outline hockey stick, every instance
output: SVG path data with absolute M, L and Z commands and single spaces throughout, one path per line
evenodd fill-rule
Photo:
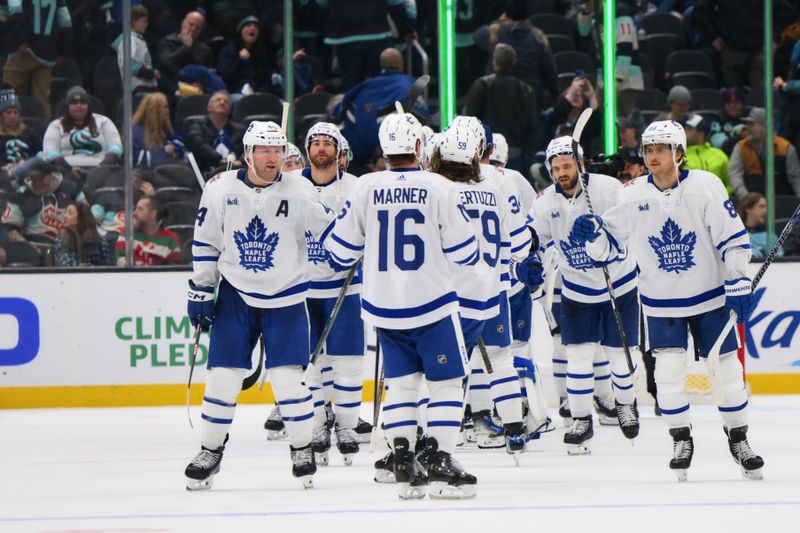
M 186 403 L 188 420 L 191 428 L 193 429 L 193 425 L 190 408 L 190 391 L 193 373 L 195 365 L 200 342 L 199 342 L 201 331 L 200 320 L 201 316 L 197 316 L 197 325 L 195 331 L 193 349 L 190 360 L 190 370 L 187 384 Z
M 488 374 L 493 374 L 493 368 L 483 339 L 479 336 L 477 340 L 477 346 L 478 348 L 487 373 Z
M 582 171 L 579 155 L 579 142 L 581 134 L 592 114 L 592 108 L 588 107 L 581 114 L 577 122 L 573 133 L 572 142 L 573 157 L 575 161 L 580 178 L 582 188 L 586 197 L 586 201 L 588 209 L 590 215 L 594 215 L 593 209 L 588 188 L 588 175 Z M 602 269 L 606 284 L 615 320 L 617 326 L 626 360 L 631 377 L 635 380 L 634 374 L 635 370 L 626 336 L 622 319 L 614 292 L 612 280 L 609 273 L 607 265 L 603 264 Z
M 205 181 L 200 170 L 195 158 L 192 152 L 187 152 L 187 158 L 194 173 L 196 179 L 202 191 L 205 185 Z
M 423 74 L 415 80 L 411 87 L 410 87 L 404 102 L 404 109 L 412 109 L 414 104 L 419 97 L 422 96 L 430 81 L 430 76 L 426 74 Z
M 712 397 L 715 404 L 720 405 L 724 398 L 723 384 L 720 373 L 720 353 L 722 344 L 736 323 L 737 318 L 735 312 L 731 310 L 729 319 L 710 351 L 707 358 L 708 370 L 712 388 Z M 794 227 L 800 219 L 800 205 L 799 205 L 786 225 L 759 269 L 751 284 L 751 292 L 754 292 L 766 271 L 773 261 L 783 243 L 791 233 Z
M 370 454 L 373 452 L 375 443 L 377 439 L 379 418 L 384 385 L 384 374 L 383 365 L 380 364 L 380 341 L 376 334 L 375 369 L 373 391 L 374 396 L 373 403 L 373 422 L 368 451 Z
M 253 386 L 258 380 L 261 374 L 265 356 L 265 351 L 263 335 L 259 335 L 259 361 L 257 366 L 251 374 L 244 379 L 241 388 L 242 391 L 247 390 Z M 263 390 L 263 380 L 260 386 L 260 390 Z
M 288 122 L 290 106 L 290 102 L 283 102 L 282 104 L 281 129 L 285 134 L 287 131 Z

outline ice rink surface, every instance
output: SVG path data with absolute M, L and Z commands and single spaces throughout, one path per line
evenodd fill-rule
M 184 408 L 42 409 L 0 411 L 0 472 L 0 532 L 216 532 L 265 531 L 285 533 L 370 531 L 407 533 L 580 531 L 597 532 L 800 532 L 800 396 L 757 396 L 751 400 L 749 440 L 754 450 L 765 458 L 764 481 L 744 480 L 729 454 L 719 415 L 709 406 L 695 406 L 692 415 L 696 451 L 688 482 L 679 484 L 668 466 L 672 444 L 662 420 L 653 416 L 651 407 L 642 407 L 642 432 L 632 447 L 617 428 L 596 426 L 591 456 L 567 457 L 560 428 L 530 445 L 518 468 L 504 451 L 480 451 L 472 445 L 459 449 L 456 458 L 478 478 L 478 498 L 464 501 L 399 501 L 394 486 L 373 483 L 373 463 L 384 451 L 369 455 L 364 444 L 352 467 L 345 467 L 337 451 L 331 451 L 331 466 L 318 469 L 313 490 L 305 490 L 291 475 L 287 441 L 266 441 L 263 423 L 271 405 L 240 405 L 219 474 L 211 491 L 190 493 L 185 490 L 183 470 L 199 449 L 199 431 L 189 429 Z M 199 406 L 192 407 L 195 425 L 199 424 Z M 366 419 L 372 405 L 363 405 Z

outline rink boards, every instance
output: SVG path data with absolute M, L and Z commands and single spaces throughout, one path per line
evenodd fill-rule
M 178 405 L 184 402 L 194 335 L 185 313 L 186 303 L 187 271 L 141 271 L 6 273 L 0 283 L 0 408 L 103 406 L 137 406 Z M 753 393 L 800 393 L 800 341 L 797 337 L 800 324 L 800 280 L 798 263 L 783 262 L 772 265 L 757 291 L 758 302 L 749 322 L 747 332 L 747 378 Z M 534 355 L 545 376 L 549 374 L 552 343 L 540 305 L 534 305 Z M 202 335 L 191 395 L 193 403 L 200 403 L 208 337 Z M 240 395 L 239 403 L 271 403 L 273 399 L 268 382 L 261 392 L 256 386 Z M 364 399 L 371 401 L 374 360 L 369 353 L 364 362 Z M 752 264 L 752 275 L 758 265 Z

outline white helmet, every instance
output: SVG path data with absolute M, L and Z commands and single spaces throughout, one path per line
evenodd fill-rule
M 551 140 L 546 149 L 545 163 L 548 173 L 552 173 L 551 166 L 551 161 L 554 157 L 562 155 L 570 156 L 574 156 L 572 145 L 573 140 L 571 136 L 561 136 Z M 583 148 L 578 144 L 578 159 L 583 159 Z
M 326 137 L 336 145 L 337 151 L 337 158 L 342 149 L 341 134 L 338 128 L 334 124 L 326 122 L 318 122 L 311 127 L 306 134 L 305 143 L 306 155 L 310 160 L 310 156 L 308 151 L 309 147 L 316 137 L 322 136 Z
M 423 133 L 422 128 L 418 120 L 410 113 L 393 113 L 386 116 L 381 123 L 379 130 L 379 139 L 384 155 L 417 155 L 416 150 L 417 141 L 422 141 L 423 137 Z
M 647 126 L 642 134 L 640 148 L 640 154 L 644 159 L 644 147 L 647 145 L 662 144 L 666 144 L 670 146 L 674 155 L 678 147 L 682 148 L 685 156 L 687 144 L 685 130 L 678 122 L 671 120 L 656 121 Z M 680 163 L 680 161 L 676 161 L 676 165 Z
M 489 157 L 490 163 L 500 163 L 503 165 L 507 164 L 508 160 L 508 146 L 505 136 L 499 133 L 493 133 L 493 150 Z
M 243 144 L 246 150 L 252 152 L 253 146 L 281 146 L 285 148 L 287 144 L 287 139 L 285 134 L 277 123 L 270 121 L 252 121 L 250 124 L 243 137 Z
M 345 135 L 340 134 L 341 144 L 340 154 L 345 155 L 349 162 L 352 158 L 352 152 L 348 140 L 343 136 Z
M 458 125 L 453 124 L 438 136 L 437 145 L 442 160 L 469 165 L 473 162 L 478 153 L 481 140 L 473 129 L 462 123 Z
M 297 146 L 292 143 L 287 143 L 286 147 L 285 160 L 289 160 L 293 158 L 297 158 L 299 160 L 300 164 L 305 165 L 305 159 L 302 153 Z
M 478 118 L 471 116 L 456 116 L 449 127 L 466 127 L 472 130 L 476 134 L 479 139 L 479 157 L 482 156 L 486 146 L 486 134 L 482 123 Z

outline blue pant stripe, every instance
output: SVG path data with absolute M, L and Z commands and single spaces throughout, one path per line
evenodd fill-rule
M 742 410 L 748 405 L 748 401 L 746 399 L 745 402 L 738 406 L 732 407 L 720 407 L 718 408 L 720 412 L 734 412 Z
M 224 401 L 214 398 L 206 396 L 204 396 L 203 399 L 206 402 L 224 407 L 236 407 L 237 403 L 228 403 Z
M 553 358 L 555 359 L 552 359 L 552 363 L 557 364 L 568 364 L 568 362 L 567 360 L 557 359 Z
M 593 388 L 591 389 L 587 389 L 579 390 L 567 388 L 567 393 L 570 394 L 593 394 L 594 390 Z
M 402 408 L 416 408 L 417 406 L 418 405 L 414 402 L 406 402 L 402 403 L 388 405 L 385 405 L 383 408 L 384 411 L 387 411 Z
M 469 390 L 488 390 L 492 387 L 488 384 L 483 384 L 479 385 L 470 385 Z
M 669 415 L 674 415 L 682 413 L 690 409 L 689 403 L 685 405 L 676 409 L 666 409 L 662 407 L 661 408 L 662 414 Z
M 593 363 L 593 367 L 595 367 L 595 368 L 609 365 L 609 361 L 605 361 L 601 362 L 597 362 Z
M 491 381 L 491 385 L 492 387 L 500 385 L 506 383 L 511 382 L 518 381 L 518 376 L 510 376 L 508 377 Z
M 360 407 L 361 403 L 359 400 L 358 402 L 346 403 L 335 403 L 336 407 L 347 408 L 351 408 Z
M 300 404 L 312 400 L 312 395 L 308 395 L 307 397 L 300 399 L 293 399 L 278 401 L 278 405 L 287 405 Z
M 317 402 L 316 402 L 312 405 L 316 408 L 319 407 L 323 407 L 325 403 L 324 401 L 319 401 Z
M 330 381 L 326 381 L 321 384 L 325 387 L 331 386 L 335 383 L 332 380 Z
M 566 373 L 553 373 L 553 376 L 559 378 L 565 378 L 567 377 Z
M 608 375 L 602 376 L 597 376 L 594 378 L 596 382 L 597 381 L 602 381 L 606 380 L 611 379 L 611 375 L 609 373 Z
M 357 392 L 362 390 L 362 385 L 354 386 L 346 386 L 342 385 L 334 384 L 333 388 L 336 390 L 352 392 Z
M 633 384 L 632 383 L 626 386 L 623 386 L 612 380 L 612 383 L 615 389 L 622 390 L 628 390 L 633 388 Z
M 430 427 L 461 427 L 461 421 L 443 420 L 440 421 L 428 421 L 427 425 L 430 429 Z
M 292 417 L 283 416 L 282 419 L 285 422 L 300 422 L 312 418 L 314 415 L 313 411 L 306 414 L 298 416 Z
M 333 371 L 333 367 L 323 367 L 321 370 L 322 373 L 331 372 Z
M 317 391 L 321 390 L 321 387 L 316 387 L 312 386 L 310 387 L 309 387 L 311 391 Z
M 494 398 L 494 403 L 498 403 L 509 400 L 521 398 L 523 396 L 519 393 L 513 393 L 511 394 L 510 394 Z
M 433 408 L 442 407 L 450 407 L 459 408 L 463 407 L 463 402 L 459 401 L 443 401 L 439 402 L 435 402 L 429 403 L 428 407 L 429 409 Z
M 630 373 L 627 372 L 623 374 L 619 374 L 615 373 L 612 370 L 611 374 L 615 377 L 619 379 L 626 379 L 630 377 Z
M 409 426 L 417 426 L 417 420 L 405 420 L 388 424 L 384 422 L 383 426 L 384 430 L 391 429 L 396 427 Z
M 430 400 L 429 398 L 421 398 L 417 403 L 417 407 L 428 404 Z
M 568 372 L 567 371 L 567 376 L 568 378 L 579 379 L 590 379 L 594 377 L 594 373 L 580 374 L 576 374 Z
M 219 424 L 223 424 L 228 425 L 232 424 L 233 419 L 225 419 L 212 417 L 207 415 L 203 413 L 202 415 L 201 413 L 201 418 L 212 423 Z

